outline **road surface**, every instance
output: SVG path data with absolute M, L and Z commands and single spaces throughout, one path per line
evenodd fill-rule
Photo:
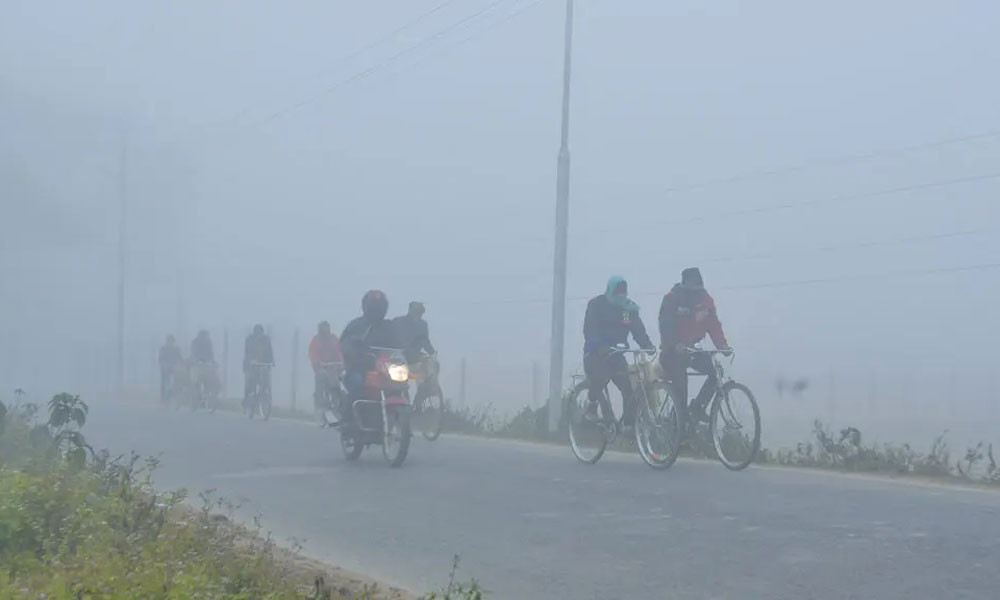
M 577 463 L 567 448 L 449 436 L 432 443 L 416 439 L 403 469 L 389 469 L 377 449 L 368 449 L 357 464 L 344 462 L 335 433 L 306 424 L 284 421 L 252 422 L 233 414 L 205 415 L 145 408 L 95 407 L 85 430 L 92 444 L 116 451 L 163 455 L 157 484 L 197 491 L 211 488 L 227 498 L 246 500 L 243 516 L 259 513 L 278 539 L 301 539 L 308 554 L 422 593 L 446 582 L 454 554 L 461 557 L 459 579 L 475 577 L 497 598 L 538 599 L 843 599 L 1000 598 L 1000 493 L 786 469 L 753 468 L 738 474 L 706 461 L 679 461 L 669 472 L 653 472 L 634 455 L 610 454 L 594 467 Z

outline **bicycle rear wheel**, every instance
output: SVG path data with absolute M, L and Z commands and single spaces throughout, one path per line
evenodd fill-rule
M 716 453 L 721 463 L 729 469 L 735 471 L 743 470 L 753 461 L 760 449 L 761 423 L 759 408 L 751 391 L 744 385 L 729 381 L 717 394 L 713 403 L 710 416 L 710 430 Z
M 434 441 L 438 439 L 443 429 L 444 411 L 444 404 L 443 395 L 440 387 L 435 381 L 427 384 L 426 392 L 418 390 L 419 398 L 414 402 L 413 425 L 414 429 L 419 430 L 423 437 L 429 441 Z
M 677 458 L 680 450 L 683 429 L 683 417 L 674 402 L 668 386 L 662 382 L 655 382 L 646 389 L 637 389 L 637 420 L 635 429 L 636 443 L 641 457 L 646 464 L 657 470 L 666 469 L 673 465 Z
M 579 384 L 569 393 L 566 404 L 566 415 L 568 423 L 570 446 L 577 459 L 588 464 L 594 464 L 603 456 L 608 444 L 608 431 L 604 423 L 596 420 L 588 419 L 585 415 L 589 403 L 587 386 L 585 382 Z

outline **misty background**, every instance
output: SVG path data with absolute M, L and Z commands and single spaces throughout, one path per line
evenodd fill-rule
M 544 398 L 549 341 L 556 154 L 558 144 L 564 4 L 555 0 L 287 2 L 205 0 L 69 2 L 4 1 L 0 29 L 0 391 L 21 387 L 37 400 L 64 389 L 103 399 L 115 380 L 120 185 L 127 201 L 127 384 L 136 392 L 155 388 L 154 354 L 166 333 L 176 333 L 185 352 L 197 328 L 210 328 L 218 355 L 229 332 L 229 394 L 242 391 L 242 339 L 256 321 L 271 328 L 277 356 L 276 402 L 288 403 L 293 352 L 298 352 L 298 405 L 308 405 L 313 386 L 304 350 L 320 319 L 338 331 L 357 314 L 364 290 L 383 288 L 396 315 L 412 300 L 425 301 L 433 340 L 442 356 L 446 394 L 457 397 L 459 360 L 467 360 L 467 403 L 508 413 Z M 625 276 L 654 340 L 659 301 L 686 266 L 701 266 L 731 342 L 739 351 L 733 374 L 757 390 L 767 437 L 791 442 L 805 436 L 812 418 L 856 425 L 895 441 L 927 442 L 944 428 L 978 439 L 993 437 L 1000 422 L 995 306 L 1000 290 L 1000 86 L 998 82 L 1000 5 L 984 2 L 865 2 L 578 0 L 575 26 L 570 141 L 572 155 L 566 376 L 580 367 L 584 305 L 613 273 Z M 777 394 L 777 378 L 810 382 L 802 394 Z

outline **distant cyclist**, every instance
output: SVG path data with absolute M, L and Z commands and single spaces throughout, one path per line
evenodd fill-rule
M 255 368 L 259 365 L 265 365 L 272 366 L 274 362 L 272 345 L 270 337 L 266 334 L 262 325 L 257 324 L 250 335 L 246 338 L 243 362 L 243 368 L 245 379 L 244 406 L 259 383 L 263 389 L 270 389 L 270 370 L 266 368 Z M 256 379 L 262 377 L 262 382 Z
M 165 344 L 160 348 L 158 356 L 158 361 L 161 377 L 160 382 L 161 402 L 165 402 L 177 371 L 183 364 L 183 357 L 179 348 L 173 335 L 167 335 Z
M 627 345 L 630 334 L 640 347 L 652 353 L 656 351 L 639 316 L 639 306 L 629 299 L 627 282 L 621 277 L 614 276 L 609 279 L 604 293 L 591 299 L 587 306 L 584 322 L 584 369 L 587 377 L 589 402 L 587 410 L 587 418 L 598 419 L 598 408 L 609 382 L 613 382 L 620 391 L 623 398 L 623 424 L 628 427 L 634 425 L 635 411 L 632 396 L 633 391 L 624 355 L 611 353 L 614 346 Z
M 689 268 L 682 272 L 681 279 L 663 299 L 659 315 L 659 324 L 661 339 L 661 362 L 666 376 L 671 381 L 676 403 L 682 409 L 687 408 L 688 396 L 688 367 L 708 376 L 699 394 L 691 403 L 688 413 L 693 420 L 708 422 L 706 408 L 715 385 L 715 373 L 710 356 L 704 355 L 690 355 L 687 349 L 709 335 L 718 350 L 731 350 L 718 317 L 714 300 L 705 289 L 701 272 L 698 268 Z
M 202 382 L 209 390 L 218 391 L 221 387 L 217 373 L 213 345 L 208 331 L 204 329 L 200 331 L 192 342 L 189 358 L 193 371 L 193 378 L 194 383 Z
M 314 390 L 314 400 L 317 407 L 322 406 L 326 391 L 329 387 L 338 385 L 337 379 L 343 366 L 343 358 L 339 339 L 332 333 L 330 323 L 324 320 L 317 326 L 317 332 L 312 339 L 309 346 L 309 355 L 314 374 L 315 385 Z

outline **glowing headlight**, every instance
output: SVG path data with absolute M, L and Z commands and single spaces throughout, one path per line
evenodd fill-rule
M 409 380 L 409 369 L 407 364 L 402 364 L 390 363 L 387 367 L 387 371 L 390 379 L 395 382 L 405 382 Z

